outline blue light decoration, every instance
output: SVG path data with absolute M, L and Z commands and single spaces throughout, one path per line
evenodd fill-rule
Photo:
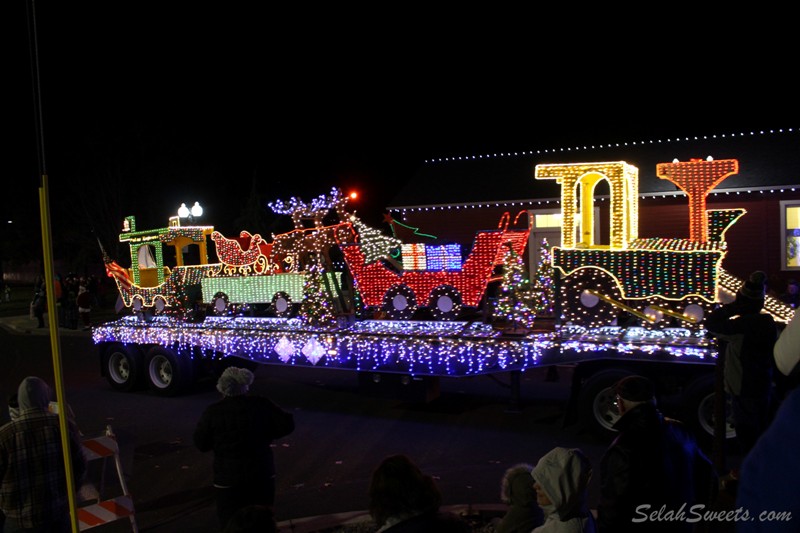
M 562 328 L 561 333 L 532 333 L 522 337 L 507 338 L 487 324 L 450 321 L 444 322 L 368 320 L 323 330 L 310 327 L 297 318 L 207 317 L 205 323 L 193 323 L 158 315 L 148 322 L 130 316 L 96 327 L 92 332 L 94 344 L 110 342 L 138 345 L 157 344 L 172 349 L 181 356 L 217 360 L 227 357 L 240 357 L 264 364 L 354 370 L 427 376 L 460 377 L 526 369 L 544 364 L 565 363 L 590 357 L 647 358 L 659 359 L 666 357 L 705 361 L 715 357 L 715 348 L 703 337 L 676 338 L 661 336 L 649 342 L 627 340 L 608 330 L 596 331 L 577 328 Z
M 462 266 L 461 251 L 461 246 L 455 242 L 450 244 L 438 245 L 425 244 L 425 250 L 426 270 L 449 271 L 461 271 Z

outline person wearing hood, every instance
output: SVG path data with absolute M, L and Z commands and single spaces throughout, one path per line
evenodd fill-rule
M 717 494 L 718 480 L 711 462 L 700 449 L 694 437 L 681 422 L 664 417 L 656 407 L 655 390 L 651 381 L 643 376 L 633 375 L 621 379 L 614 385 L 620 417 L 613 427 L 619 433 L 602 457 L 600 465 L 601 496 L 597 511 L 599 533 L 622 533 L 640 531 L 650 533 L 663 531 L 673 533 L 693 531 L 694 523 L 681 517 L 695 518 L 689 515 L 691 508 L 702 510 L 713 502 Z
M 274 440 L 290 434 L 295 430 L 294 416 L 267 398 L 248 394 L 255 375 L 249 370 L 236 367 L 227 367 L 218 378 L 217 387 L 223 398 L 205 409 L 198 422 L 193 435 L 194 444 L 201 452 L 214 451 L 213 478 L 220 527 L 224 529 L 236 511 L 249 505 L 263 505 L 270 508 L 274 505 L 276 484 L 274 457 L 271 445 Z
M 0 507 L 5 515 L 5 532 L 28 531 L 67 532 L 71 531 L 70 509 L 59 418 L 50 412 L 51 389 L 43 380 L 33 375 L 22 380 L 17 391 L 18 412 L 13 420 L 0 428 Z M 72 472 L 77 488 L 86 471 L 86 463 L 77 426 L 68 420 Z
M 537 496 L 537 501 L 545 515 L 545 521 L 541 526 L 534 529 L 532 533 L 597 533 L 595 522 L 588 505 L 588 488 L 592 475 L 591 463 L 585 454 L 579 449 L 573 448 L 556 447 L 542 457 L 531 472 L 534 482 L 533 486 Z
M 498 519 L 494 529 L 495 533 L 529 533 L 534 528 L 542 525 L 544 518 L 543 512 L 537 502 L 537 496 L 531 480 L 532 465 L 525 463 L 521 463 L 508 468 L 501 479 L 501 488 L 500 497 L 502 502 L 508 505 L 506 513 Z
M 737 292 L 735 300 L 716 309 L 707 317 L 705 325 L 708 332 L 724 342 L 724 377 L 725 389 L 731 399 L 731 413 L 736 431 L 736 438 L 743 456 L 747 454 L 767 427 L 773 413 L 775 398 L 773 388 L 774 346 L 778 337 L 777 326 L 771 314 L 762 312 L 766 294 L 766 273 L 759 271 L 752 273 Z M 731 473 L 735 480 L 736 470 Z
M 395 454 L 385 457 L 372 473 L 367 493 L 369 500 L 368 507 L 370 515 L 378 527 L 377 533 L 471 533 L 471 526 L 459 516 L 441 509 L 442 495 L 432 476 L 425 474 L 411 458 L 403 454 Z

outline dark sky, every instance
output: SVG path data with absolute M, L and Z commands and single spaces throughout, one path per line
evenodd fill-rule
M 360 189 L 365 199 L 352 205 L 369 222 L 378 223 L 382 209 L 425 158 L 532 149 L 582 143 L 796 126 L 797 106 L 780 96 L 790 88 L 774 80 L 772 96 L 754 106 L 753 91 L 743 86 L 754 78 L 727 49 L 692 50 L 691 62 L 655 52 L 645 56 L 630 42 L 617 50 L 602 49 L 602 42 L 565 46 L 513 15 L 479 17 L 466 25 L 435 13 L 377 13 L 305 6 L 290 14 L 254 3 L 93 2 L 36 2 L 39 68 L 45 163 L 51 187 L 51 203 L 121 204 L 122 215 L 135 214 L 150 225 L 162 225 L 181 203 L 199 201 L 207 208 L 204 222 L 233 231 L 231 224 L 245 206 L 253 186 L 264 202 L 296 196 L 312 198 L 335 187 Z M 27 2 L 7 2 L 5 20 L 13 25 L 12 62 L 14 133 L 10 154 L 15 164 L 13 186 L 2 205 L 13 213 L 35 197 L 40 175 L 30 73 Z

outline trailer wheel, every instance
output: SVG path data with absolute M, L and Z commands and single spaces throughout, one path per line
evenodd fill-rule
M 690 383 L 683 395 L 683 403 L 685 407 L 687 424 L 693 429 L 698 439 L 707 443 L 713 443 L 715 422 L 714 414 L 715 408 L 715 375 L 711 373 L 698 377 Z M 726 415 L 725 428 L 725 440 L 736 438 L 736 433 L 732 418 L 732 412 L 728 395 L 726 393 L 725 411 Z
M 148 351 L 146 362 L 146 371 L 148 386 L 157 394 L 163 396 L 173 396 L 183 391 L 193 380 L 191 360 L 188 355 L 184 357 L 180 357 L 172 350 L 157 346 Z
M 417 307 L 416 297 L 413 291 L 406 285 L 399 284 L 393 286 L 385 293 L 382 308 L 391 318 L 395 319 L 404 320 L 411 319 Z
M 294 305 L 290 296 L 285 292 L 278 292 L 273 296 L 272 303 L 272 309 L 276 317 L 291 317 L 294 313 Z
M 130 392 L 140 387 L 142 383 L 143 358 L 141 352 L 136 346 L 115 343 L 109 345 L 104 352 L 102 362 L 105 375 L 107 380 L 113 389 L 124 392 Z
M 611 438 L 618 433 L 612 427 L 620 417 L 617 407 L 615 394 L 613 387 L 619 380 L 632 374 L 631 372 L 616 369 L 601 371 L 590 377 L 582 387 L 578 399 L 578 403 L 581 421 L 584 428 L 588 429 L 605 438 Z
M 433 318 L 440 320 L 455 320 L 459 315 L 462 305 L 462 301 L 460 293 L 456 288 L 449 285 L 442 285 L 435 288 L 431 293 L 429 300 L 429 305 Z
M 211 307 L 215 315 L 220 316 L 227 314 L 229 305 L 229 300 L 227 295 L 222 292 L 218 292 L 213 296 L 211 303 Z

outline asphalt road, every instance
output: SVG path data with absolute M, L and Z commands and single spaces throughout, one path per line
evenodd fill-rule
M 442 379 L 438 397 L 425 403 L 414 389 L 419 383 L 397 387 L 390 396 L 382 387 L 361 387 L 356 373 L 338 370 L 265 366 L 259 368 L 251 392 L 268 396 L 296 416 L 296 432 L 274 443 L 279 482 L 275 514 L 287 532 L 311 531 L 363 513 L 367 506 L 366 492 L 371 471 L 387 454 L 406 453 L 437 480 L 447 506 L 503 509 L 499 497 L 500 479 L 505 469 L 519 462 L 534 463 L 554 446 L 580 447 L 597 466 L 608 443 L 575 427 L 561 427 L 569 386 L 570 368 L 561 368 L 559 382 L 546 381 L 544 370 L 529 371 L 522 376 L 520 402 L 512 405 L 507 376 Z M 140 532 L 217 532 L 211 484 L 211 455 L 201 453 L 192 446 L 192 431 L 203 409 L 218 398 L 213 382 L 202 383 L 182 397 L 162 398 L 148 390 L 126 393 L 114 391 L 100 375 L 97 351 L 87 332 L 66 332 L 59 335 L 60 357 L 66 398 L 86 436 L 98 435 L 109 424 L 117 434 L 129 488 L 133 495 Z M 10 332 L 0 327 L 0 397 L 7 398 L 26 375 L 39 375 L 53 385 L 54 367 L 49 335 L 45 330 Z M 125 520 L 93 529 L 98 532 L 131 531 Z M 596 505 L 600 482 L 597 475 L 591 489 L 592 506 Z M 7 411 L 3 410 L 0 422 L 7 421 Z

